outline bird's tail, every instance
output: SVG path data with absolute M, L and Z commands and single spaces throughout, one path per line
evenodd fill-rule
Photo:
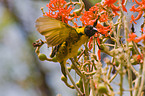
M 64 63 L 67 63 L 63 61 L 61 62 L 60 63 L 61 67 L 61 71 L 66 78 L 67 78 L 65 68 L 66 68 L 66 64 Z

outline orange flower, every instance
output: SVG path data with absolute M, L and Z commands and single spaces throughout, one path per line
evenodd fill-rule
M 145 33 L 145 29 L 141 28 L 141 31 Z
M 63 0 L 50 0 L 50 3 L 46 5 L 51 11 L 55 11 L 59 10 L 59 9 L 64 7 L 67 2 Z
M 142 58 L 143 60 L 143 54 L 139 55 L 138 54 L 136 55 L 135 53 L 133 56 L 135 61 L 136 59 L 137 63 L 143 63 Z
M 141 30 L 143 34 L 135 40 L 137 41 L 135 42 L 141 42 L 139 41 L 144 40 L 145 42 L 145 32 L 144 27 L 145 29 L 144 25 L 145 27 L 144 23 L 141 29 Z
M 135 40 L 137 41 L 135 42 L 141 42 L 139 41 L 144 40 L 145 42 L 145 34 L 143 34 Z
M 108 21 L 108 12 L 105 11 L 107 10 L 104 10 L 102 5 L 100 3 L 96 3 L 95 6 L 92 7 L 88 10 L 90 11 L 86 11 L 82 14 L 82 18 L 80 19 L 85 26 L 88 25 L 94 25 L 94 23 L 98 17 L 99 15 L 99 20 L 97 21 L 104 22 Z M 108 32 L 111 32 L 111 26 L 110 25 L 105 27 L 98 22 L 97 23 L 96 27 L 98 31 L 99 32 L 95 34 L 95 38 L 96 36 L 97 38 L 99 34 L 98 33 L 104 34 L 106 37 L 108 34 Z M 89 50 L 90 50 L 94 47 L 92 45 L 93 37 L 91 37 L 89 43 Z M 99 48 L 98 53 L 98 57 L 100 61 L 101 58 L 101 51 Z M 100 41 L 98 37 L 97 39 L 98 44 L 100 44 Z M 97 14 L 99 13 L 104 13 L 102 14 Z
M 65 5 L 68 3 L 64 0 L 50 0 L 50 3 L 46 5 L 48 7 L 48 11 L 50 12 L 45 12 L 46 14 L 45 15 L 59 20 L 63 22 L 68 23 L 68 21 L 69 21 L 75 18 L 79 18 L 78 17 L 75 13 L 74 15 L 76 15 L 74 17 L 70 17 L 71 12 L 74 8 L 70 5 L 70 6 Z
M 139 2 L 136 0 L 135 1 L 138 5 L 139 5 L 136 9 L 135 6 L 136 4 L 133 5 L 131 9 L 130 7 L 130 11 L 137 12 L 139 13 L 137 17 L 136 18 L 132 15 L 131 17 L 133 19 L 129 22 L 132 23 L 132 21 L 136 24 L 138 24 L 134 21 L 140 19 L 145 9 L 145 0 L 143 0 L 140 2 Z M 133 2 L 134 2 L 134 1 L 133 1 Z
M 143 59 L 143 54 L 139 55 L 137 55 L 137 60 Z
M 129 34 L 129 38 L 127 40 L 128 42 L 133 41 L 137 43 L 141 41 L 142 40 L 144 40 L 145 42 L 145 34 L 142 34 L 140 37 L 136 38 L 138 36 L 134 33 L 130 33 L 132 34 Z
M 98 4 L 94 4 L 96 5 L 92 7 L 88 10 L 90 11 L 85 11 L 83 15 L 82 16 L 81 20 L 84 25 L 93 25 L 96 20 L 98 17 L 98 13 L 100 12 L 104 13 L 99 16 L 99 20 L 100 22 L 104 22 L 108 21 L 108 15 L 105 9 L 104 11 L 102 7 L 101 9 L 99 8 L 103 6 L 99 3 L 96 3 Z M 111 26 L 110 25 L 105 27 L 100 24 L 99 25 L 99 21 L 96 26 L 96 27 L 98 31 L 98 33 L 104 34 L 106 37 L 108 33 L 109 32 L 111 31 Z
M 131 19 L 133 20 L 130 20 L 130 23 L 132 23 L 132 21 L 136 24 L 138 23 L 135 22 L 135 18 L 132 14 Z
M 99 49 L 98 52 L 98 57 L 100 61 L 101 59 L 101 49 Z M 101 39 L 97 38 L 97 41 L 100 47 L 100 40 Z
M 98 13 L 100 12 L 101 13 L 102 11 L 103 15 L 102 13 L 99 19 L 100 22 L 106 22 L 108 20 L 108 16 L 106 11 L 101 8 L 103 6 L 99 3 L 96 3 L 95 6 L 92 7 L 88 10 L 90 11 L 85 11 L 83 14 L 81 19 L 80 19 L 84 25 L 93 25 L 96 20 L 98 17 Z
M 126 10 L 125 5 L 123 5 L 125 1 L 126 0 L 122 0 L 122 4 L 121 2 L 123 10 L 123 11 L 127 12 L 127 8 Z
M 117 1 L 115 0 L 105 0 L 104 5 L 111 5 L 115 3 Z
M 80 19 L 84 25 L 93 25 L 93 24 L 98 16 L 98 12 L 100 4 L 99 6 L 98 2 L 97 4 L 89 9 L 89 11 L 85 11 L 83 14 L 81 19 Z
M 90 50 L 94 47 L 92 45 L 93 37 L 90 37 L 89 44 L 88 42 L 89 46 L 89 50 Z
M 98 53 L 98 57 L 100 61 L 101 59 L 101 50 L 99 48 Z
M 135 33 L 131 33 L 130 35 L 129 33 L 129 37 L 127 41 L 130 42 L 131 41 L 135 41 L 135 39 L 137 35 Z
M 143 54 L 139 55 L 137 55 L 137 61 L 141 63 L 143 63 L 142 58 L 143 60 Z
M 117 1 L 115 0 L 105 0 L 104 5 L 106 5 L 112 9 L 113 13 L 115 13 L 115 15 L 118 15 L 117 11 L 120 11 L 120 7 L 115 6 L 114 3 Z M 125 0 L 122 0 L 122 4 L 121 2 L 123 10 L 123 11 L 127 12 L 127 10 L 123 4 L 124 4 Z
M 106 36 L 108 36 L 108 33 L 112 31 L 111 28 L 111 26 L 110 25 L 106 27 L 102 26 L 101 24 L 97 24 L 97 28 L 98 32 L 105 35 Z
M 94 39 L 95 38 L 91 37 L 89 43 L 88 42 L 89 48 L 90 51 L 93 47 L 92 44 Z M 101 59 L 101 49 L 98 49 L 98 57 L 100 61 Z M 97 44 L 99 48 L 100 44 L 100 40 L 101 39 L 97 38 L 97 42 L 99 44 Z M 100 35 L 96 33 L 95 36 L 96 37 L 98 37 Z

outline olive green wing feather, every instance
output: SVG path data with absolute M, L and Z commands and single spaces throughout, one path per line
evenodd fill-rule
M 68 25 L 67 24 L 53 18 L 46 16 L 42 17 L 41 17 L 36 20 L 36 27 L 38 32 L 39 30 L 39 33 L 45 36 L 48 46 L 56 46 L 60 44 L 65 41 L 69 41 L 67 40 L 71 38 L 71 40 L 76 40 L 78 39 L 78 35 L 75 29 L 75 28 L 72 27 Z

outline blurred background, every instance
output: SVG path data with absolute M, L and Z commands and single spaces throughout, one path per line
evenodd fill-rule
M 75 90 L 70 89 L 66 87 L 64 83 L 60 80 L 61 76 L 60 67 L 58 63 L 47 62 L 45 61 L 40 61 L 34 52 L 35 50 L 32 45 L 33 42 L 40 38 L 44 40 L 43 36 L 40 35 L 36 30 L 35 25 L 35 21 L 38 17 L 42 16 L 42 13 L 40 9 L 41 7 L 45 7 L 45 11 L 47 11 L 47 9 L 46 4 L 49 3 L 49 0 L 0 0 L 0 55 L 0 96 L 55 96 L 59 93 L 63 96 L 73 96 L 76 94 Z M 47 45 L 42 48 L 42 53 L 44 52 L 43 49 L 44 48 L 46 52 L 45 52 L 49 57 L 49 53 L 50 49 L 47 49 Z
M 60 94 L 63 96 L 76 96 L 76 91 L 72 89 L 67 88 L 63 82 L 60 80 L 61 76 L 60 67 L 58 63 L 54 63 L 45 61 L 40 61 L 36 55 L 34 51 L 35 51 L 34 47 L 32 45 L 33 42 L 40 38 L 44 41 L 44 37 L 39 34 L 36 30 L 35 25 L 35 21 L 38 17 L 42 16 L 42 13 L 40 9 L 41 7 L 45 7 L 44 10 L 47 11 L 47 9 L 46 4 L 49 3 L 49 0 L 0 0 L 0 55 L 0 96 L 57 96 L 55 95 Z M 94 3 L 95 5 L 95 0 L 84 0 L 85 3 L 87 3 L 86 9 L 88 10 Z M 42 50 L 40 50 L 49 56 L 50 49 L 47 49 L 47 46 L 43 46 Z

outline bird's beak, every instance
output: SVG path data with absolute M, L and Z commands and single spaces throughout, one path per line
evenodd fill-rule
M 93 30 L 97 32 L 98 32 L 97 29 L 98 28 L 93 27 Z

